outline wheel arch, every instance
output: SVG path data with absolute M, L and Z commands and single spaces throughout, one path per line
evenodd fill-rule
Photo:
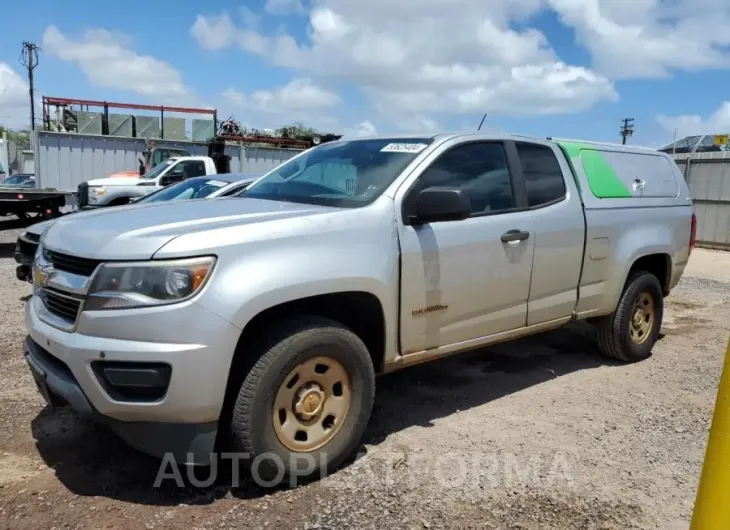
M 655 253 L 643 255 L 635 259 L 628 271 L 626 277 L 626 282 L 633 272 L 642 270 L 650 273 L 657 277 L 662 287 L 662 291 L 665 296 L 669 294 L 672 266 L 672 257 L 667 253 Z
M 226 385 L 225 397 L 221 414 L 221 425 L 227 424 L 239 387 L 245 375 L 258 358 L 253 352 L 264 343 L 270 323 L 283 321 L 301 315 L 321 316 L 337 322 L 351 329 L 364 343 L 368 350 L 376 373 L 382 373 L 385 363 L 387 332 L 385 311 L 381 300 L 371 292 L 353 290 L 319 294 L 282 302 L 261 310 L 246 323 L 241 332 L 233 355 Z

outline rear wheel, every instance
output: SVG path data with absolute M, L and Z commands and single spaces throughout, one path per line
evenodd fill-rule
M 357 449 L 370 416 L 374 395 L 374 370 L 370 356 L 362 340 L 347 328 L 333 321 L 317 317 L 302 317 L 286 323 L 272 334 L 261 350 L 261 355 L 244 379 L 234 405 L 231 426 L 234 444 L 238 450 L 248 453 L 253 475 L 270 484 L 292 478 L 322 476 L 334 470 Z
M 606 356 L 626 362 L 634 362 L 648 358 L 657 339 L 663 318 L 663 293 L 659 281 L 653 274 L 643 271 L 637 271 L 632 273 L 627 281 L 617 309 L 611 314 L 596 320 L 596 325 L 599 349 Z

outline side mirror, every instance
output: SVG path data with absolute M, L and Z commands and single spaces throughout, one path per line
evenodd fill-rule
M 424 224 L 434 222 L 454 221 L 466 219 L 471 215 L 471 202 L 467 192 L 461 189 L 453 187 L 431 187 L 421 191 L 417 198 L 415 206 L 415 214 L 410 217 L 411 224 Z

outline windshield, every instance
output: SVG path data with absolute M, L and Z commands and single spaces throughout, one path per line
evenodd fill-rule
M 3 186 L 14 186 L 31 185 L 34 183 L 34 179 L 32 175 L 13 175 L 4 180 L 2 183 Z
M 230 183 L 224 181 L 205 178 L 192 178 L 167 187 L 147 195 L 135 203 L 145 203 L 165 201 L 193 199 L 197 199 L 206 197 L 217 190 L 229 184 Z
M 292 160 L 286 162 L 247 189 L 245 196 L 251 198 L 345 207 L 356 207 L 368 204 L 376 199 L 410 163 L 433 141 L 429 138 L 412 138 L 403 140 L 383 139 L 340 141 L 321 145 Z
M 154 179 L 164 171 L 176 161 L 172 159 L 169 159 L 155 166 L 146 173 L 139 178 L 146 179 Z

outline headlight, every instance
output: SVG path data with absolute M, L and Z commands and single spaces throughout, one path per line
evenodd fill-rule
M 86 310 L 123 309 L 156 306 L 179 302 L 191 297 L 202 288 L 209 276 L 215 263 L 215 257 L 195 258 L 155 262 L 151 261 L 132 263 L 107 263 L 99 267 L 94 276 L 84 308 Z
M 103 187 L 88 187 L 88 202 L 93 204 L 98 202 L 107 190 Z

